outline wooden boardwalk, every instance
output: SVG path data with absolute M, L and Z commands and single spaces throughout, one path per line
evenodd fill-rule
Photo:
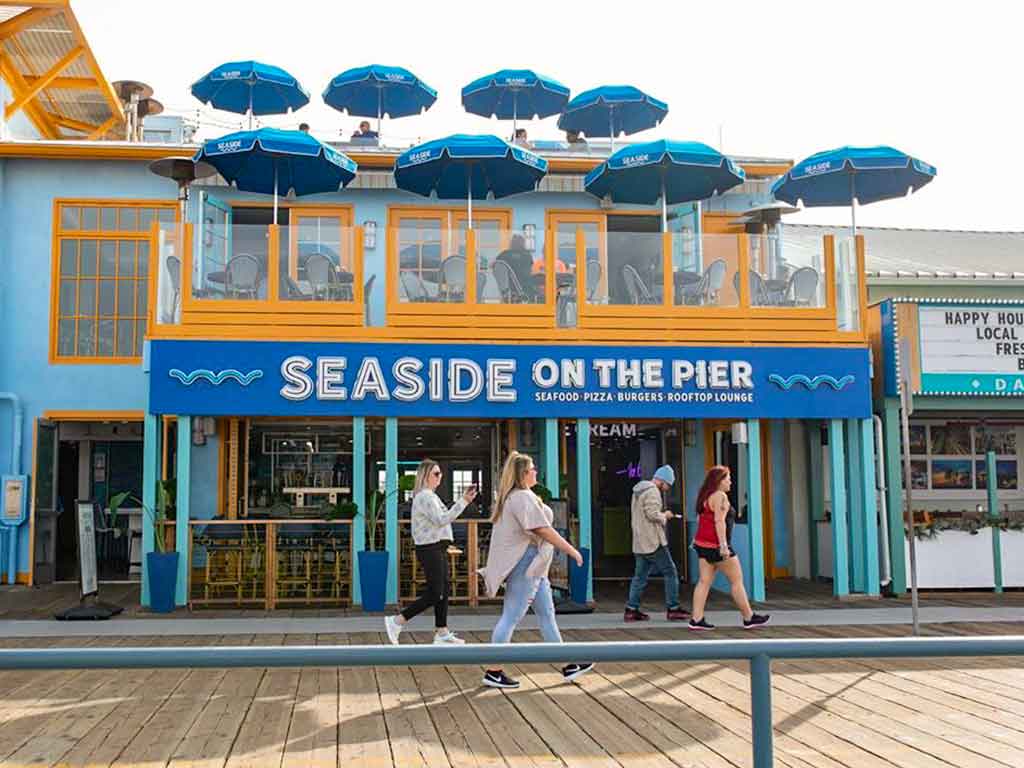
M 379 768 L 384 766 L 635 767 L 705 766 L 715 768 L 750 765 L 749 691 L 745 663 L 716 663 L 603 664 L 571 686 L 562 683 L 555 667 L 544 664 L 506 670 L 523 682 L 521 690 L 504 692 L 480 688 L 480 668 L 275 669 L 0 672 L 0 766 L 231 766 Z M 1024 659 L 830 660 L 773 663 L 776 765 L 794 768 L 938 768 L 1024 765 Z M 140 638 L 111 641 L 121 645 L 378 643 L 379 634 Z M 873 628 L 767 628 L 759 637 L 898 636 L 908 633 L 904 626 Z M 702 642 L 681 630 L 624 630 L 566 632 L 571 640 L 683 639 Z M 928 634 L 1019 634 L 1024 624 L 947 625 L 928 626 Z M 48 641 L 7 639 L 0 647 L 95 645 L 90 639 Z M 430 635 L 410 633 L 402 642 L 426 642 Z M 714 637 L 734 637 L 744 633 L 734 629 L 715 632 Z M 536 639 L 527 632 L 516 639 Z

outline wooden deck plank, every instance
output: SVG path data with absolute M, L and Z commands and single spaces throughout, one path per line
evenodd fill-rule
M 405 667 L 388 667 L 378 669 L 377 674 L 381 702 L 390 739 L 395 765 L 399 768 L 413 767 L 434 768 L 451 765 L 445 750 L 442 737 L 437 731 L 409 669 Z
M 299 671 L 298 692 L 281 765 L 287 768 L 334 768 L 338 763 L 338 732 L 339 688 L 338 669 L 334 667 L 326 668 L 306 667 Z M 339 638 L 323 635 L 307 638 L 309 644 L 339 645 Z
M 344 768 L 392 768 L 394 764 L 387 725 L 384 715 L 375 668 L 357 667 L 339 669 L 338 752 L 338 764 Z M 376 633 L 347 635 L 350 644 L 379 643 L 381 638 Z

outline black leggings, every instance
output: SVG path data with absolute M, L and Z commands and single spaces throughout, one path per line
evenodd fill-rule
M 439 628 L 447 626 L 447 620 L 449 589 L 448 572 L 446 562 L 447 550 L 451 543 L 450 541 L 442 541 L 432 544 L 415 546 L 416 556 L 424 571 L 426 579 L 425 588 L 416 601 L 404 609 L 400 614 L 408 621 L 433 605 L 435 616 L 435 626 Z

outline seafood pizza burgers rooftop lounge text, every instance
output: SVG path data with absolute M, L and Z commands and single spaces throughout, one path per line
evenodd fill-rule
M 519 361 L 511 358 L 490 358 L 482 363 L 466 358 L 400 356 L 387 371 L 377 356 L 366 356 L 356 361 L 344 356 L 319 356 L 314 359 L 297 355 L 286 358 L 279 369 L 284 383 L 279 394 L 290 401 L 302 401 L 314 396 L 318 400 L 366 400 L 415 402 L 425 397 L 432 401 L 467 402 L 484 395 L 489 402 L 514 403 L 518 398 L 517 378 L 526 374 L 519 369 Z M 597 399 L 613 390 L 618 394 L 633 392 L 637 394 L 711 390 L 753 391 L 753 365 L 744 360 L 699 360 L 648 358 L 622 359 L 540 358 L 529 365 L 530 386 L 535 400 L 561 399 L 569 394 L 580 400 Z

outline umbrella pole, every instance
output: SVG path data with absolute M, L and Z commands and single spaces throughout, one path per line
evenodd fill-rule
M 667 232 L 667 204 L 665 186 L 664 173 L 663 171 L 661 181 L 661 191 L 662 213 L 662 233 Z
M 517 101 L 518 91 L 513 88 L 513 141 L 515 138 L 517 127 Z
M 468 229 L 473 229 L 472 212 L 472 203 L 473 199 L 472 194 L 472 165 L 467 163 L 467 176 L 468 198 Z
M 276 226 L 278 222 L 278 168 L 275 160 L 274 167 L 274 184 L 273 207 L 273 224 Z
M 850 187 L 851 209 L 851 227 L 852 235 L 855 239 L 857 234 L 856 215 L 856 210 L 857 204 L 855 188 L 855 174 L 851 173 L 850 176 Z
M 253 118 L 253 87 L 250 82 L 249 104 L 249 108 L 248 112 L 249 114 L 248 127 L 250 131 L 252 130 Z
M 382 114 L 382 93 L 383 89 L 378 86 L 378 125 L 377 123 L 378 143 L 380 139 L 381 126 Z

